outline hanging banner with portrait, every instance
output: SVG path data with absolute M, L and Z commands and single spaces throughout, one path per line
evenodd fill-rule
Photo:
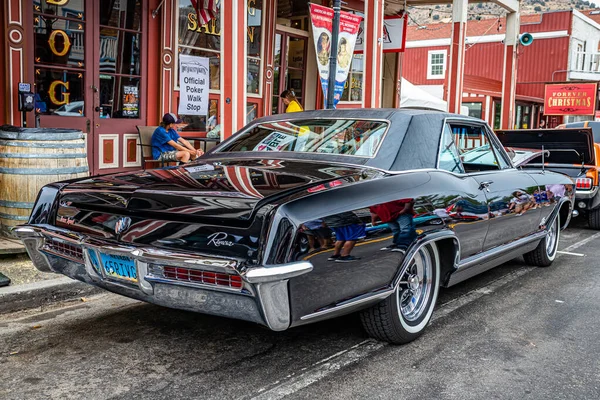
M 178 110 L 178 114 L 183 115 L 195 115 L 204 116 L 208 115 L 210 73 L 209 72 L 209 58 L 179 54 L 180 100 Z
M 325 99 L 327 98 L 330 63 L 331 42 L 334 13 L 333 9 L 310 3 L 310 12 L 314 42 L 317 55 L 318 70 Z M 338 43 L 337 63 L 335 76 L 334 99 L 334 105 L 338 103 L 341 98 L 352 62 L 355 45 L 362 17 L 357 15 L 342 11 L 340 14 L 340 21 Z

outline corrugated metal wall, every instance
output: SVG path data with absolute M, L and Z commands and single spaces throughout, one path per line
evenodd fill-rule
M 553 72 L 567 69 L 569 45 L 569 37 L 564 38 L 542 39 L 535 40 L 529 47 L 519 47 L 518 66 L 518 93 L 522 95 L 543 98 L 543 84 L 533 82 L 551 82 Z M 472 43 L 467 45 L 465 56 L 465 74 L 501 81 L 504 61 L 504 44 L 498 43 Z M 407 48 L 404 58 L 402 76 L 415 85 L 443 85 L 445 80 L 427 80 L 427 70 L 428 52 L 432 50 L 447 49 L 449 58 L 449 46 L 437 46 L 422 48 Z M 526 24 L 521 26 L 521 33 L 549 32 L 571 30 L 571 12 L 555 12 L 543 14 L 541 23 Z M 565 80 L 565 73 L 556 72 L 553 80 Z
M 432 80 L 427 79 L 428 52 L 432 50 L 440 50 L 447 49 L 447 66 L 449 59 L 449 46 L 439 46 L 437 47 L 415 48 L 408 48 L 405 53 L 402 66 L 402 76 L 410 82 L 416 85 L 444 85 L 444 79 Z

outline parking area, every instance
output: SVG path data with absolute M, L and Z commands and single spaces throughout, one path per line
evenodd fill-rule
M 600 390 L 599 338 L 596 321 L 600 320 L 600 281 L 597 258 L 600 254 L 600 233 L 588 229 L 576 219 L 572 227 L 562 233 L 559 259 L 549 268 L 532 268 L 517 259 L 454 287 L 441 292 L 433 322 L 422 337 L 409 345 L 393 346 L 367 339 L 355 315 L 277 333 L 252 324 L 163 308 L 108 294 L 60 304 L 44 311 L 33 310 L 0 317 L 0 397 L 7 399 L 87 398 L 138 399 L 232 398 L 236 399 L 323 398 L 478 399 L 484 398 L 596 399 Z

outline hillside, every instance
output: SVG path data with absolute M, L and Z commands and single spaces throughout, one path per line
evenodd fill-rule
M 565 10 L 573 9 L 584 10 L 593 9 L 597 6 L 594 2 L 578 0 L 521 0 L 521 10 L 522 14 L 534 14 L 542 12 Z M 425 25 L 437 22 L 449 22 L 451 19 L 451 4 L 445 5 L 409 7 L 410 19 L 410 24 L 421 25 Z M 469 10 L 468 14 L 470 20 L 477 19 L 484 19 L 493 18 L 504 15 L 505 11 L 500 7 L 492 3 L 474 3 L 469 5 Z M 600 7 L 600 0 L 598 0 L 598 7 Z

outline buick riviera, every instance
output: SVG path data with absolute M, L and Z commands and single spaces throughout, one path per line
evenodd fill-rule
M 431 318 L 440 287 L 448 287 L 521 255 L 530 265 L 549 266 L 556 256 L 560 233 L 569 223 L 573 207 L 573 181 L 565 175 L 543 170 L 518 168 L 485 122 L 467 117 L 427 110 L 322 110 L 257 119 L 194 163 L 159 169 L 86 178 L 47 185 L 41 190 L 28 223 L 16 229 L 38 270 L 57 272 L 122 295 L 168 307 L 250 321 L 278 331 L 358 311 L 365 329 L 372 337 L 394 343 L 406 343 L 421 335 Z

